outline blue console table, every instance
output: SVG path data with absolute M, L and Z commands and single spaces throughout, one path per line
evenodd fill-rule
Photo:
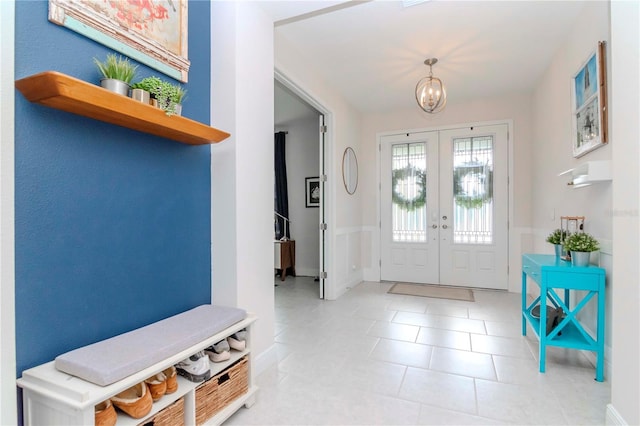
M 596 370 L 596 381 L 603 381 L 604 359 L 605 301 L 605 272 L 603 268 L 593 266 L 579 267 L 573 266 L 570 261 L 563 260 L 553 255 L 526 254 L 522 256 L 522 334 L 526 335 L 528 321 L 539 338 L 539 371 L 544 374 L 545 368 L 546 346 L 554 346 L 593 351 L 597 355 Z M 594 296 L 597 296 L 597 334 L 594 338 L 586 331 L 575 316 Z M 547 336 L 546 329 L 547 312 L 545 308 L 548 299 L 553 306 L 562 308 L 566 315 L 552 331 Z M 540 296 L 531 303 L 527 304 L 527 276 L 540 287 Z M 588 292 L 583 299 L 578 302 L 574 309 L 570 311 L 570 290 L 580 290 Z M 536 305 L 540 304 L 542 299 L 540 318 L 534 317 L 531 312 Z M 562 298 L 555 289 L 565 290 Z

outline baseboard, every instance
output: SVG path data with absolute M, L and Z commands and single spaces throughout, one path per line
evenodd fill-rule
M 606 413 L 605 424 L 609 426 L 618 426 L 616 425 L 624 426 L 629 425 L 624 419 L 617 411 L 612 404 L 607 404 Z
M 277 365 L 278 360 L 276 347 L 272 344 L 269 348 L 254 357 L 252 366 L 251 367 L 253 371 L 253 376 L 254 378 L 258 376 L 272 366 Z

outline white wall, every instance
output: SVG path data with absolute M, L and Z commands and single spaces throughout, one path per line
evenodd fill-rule
M 361 194 L 360 187 L 353 196 L 349 196 L 344 189 L 340 167 L 344 150 L 348 146 L 352 146 L 358 156 L 360 155 L 361 121 L 359 113 L 335 91 L 330 84 L 318 76 L 313 68 L 309 67 L 305 57 L 310 52 L 301 52 L 292 47 L 286 40 L 280 37 L 276 28 L 275 35 L 275 64 L 278 71 L 326 109 L 318 108 L 326 116 L 328 129 L 327 139 L 328 151 L 327 173 L 328 179 L 326 187 L 331 206 L 326 213 L 329 237 L 326 262 L 328 266 L 328 281 L 325 297 L 329 299 L 336 299 L 349 288 L 361 281 L 362 273 L 360 266 Z M 348 265 L 356 265 L 356 270 L 351 269 Z M 359 243 L 349 245 L 351 240 Z M 348 234 L 348 239 L 342 236 Z
M 578 159 L 573 158 L 571 140 L 571 78 L 584 62 L 596 50 L 598 40 L 609 41 L 609 7 L 607 2 L 588 2 L 571 30 L 565 43 L 560 44 L 552 62 L 539 82 L 533 96 L 533 147 L 531 152 L 532 166 L 532 239 L 534 251 L 552 253 L 552 246 L 545 242 L 545 237 L 555 228 L 560 227 L 560 216 L 586 216 L 585 231 L 593 235 L 601 241 L 603 248 L 600 254 L 600 263 L 607 271 L 607 323 L 611 325 L 611 290 L 613 283 L 611 250 L 612 228 L 611 214 L 612 202 L 612 183 L 604 183 L 583 188 L 574 189 L 566 185 L 568 178 L 556 176 L 561 172 L 589 160 L 610 160 L 613 142 Z M 595 303 L 591 302 L 581 313 L 579 317 L 588 329 L 595 333 L 597 326 L 597 314 Z M 610 367 L 611 343 L 611 326 L 606 327 L 606 377 Z M 590 358 L 595 361 L 594 356 L 589 353 Z
M 14 50 L 15 6 L 14 2 L 0 1 L 0 169 L 0 334 L 0 398 L 0 425 L 16 424 L 16 386 L 15 382 L 16 368 L 15 333 L 15 264 L 14 241 L 14 81 L 14 65 L 15 59 Z
M 286 153 L 289 206 L 289 216 L 292 222 L 291 227 L 291 238 L 296 241 L 296 274 L 304 276 L 319 276 L 319 208 L 306 208 L 305 177 L 319 177 L 319 117 L 316 115 L 299 118 L 277 127 L 276 131 L 288 131 L 286 138 Z
M 273 250 L 273 197 L 274 175 L 273 125 L 274 112 L 273 75 L 273 22 L 256 4 L 241 2 L 212 2 L 211 9 L 212 75 L 212 125 L 230 132 L 232 137 L 212 147 L 212 299 L 214 303 L 240 307 L 255 313 L 259 319 L 255 327 L 253 347 L 258 356 L 256 370 L 261 372 L 262 366 L 275 362 L 276 356 L 273 347 L 274 327 Z
M 422 112 L 418 108 L 383 114 L 369 114 L 364 116 L 363 123 L 362 151 L 360 165 L 361 181 L 360 188 L 363 199 L 363 222 L 365 226 L 362 239 L 366 247 L 363 251 L 363 269 L 367 280 L 379 280 L 380 274 L 378 261 L 380 257 L 379 248 L 378 205 L 378 186 L 377 153 L 378 133 L 393 131 L 404 131 L 414 129 L 431 129 L 459 124 L 492 121 L 500 121 L 513 120 L 512 146 L 514 151 L 510 154 L 514 176 L 510 187 L 516 189 L 513 193 L 510 235 L 510 270 L 517 273 L 510 273 L 509 286 L 510 291 L 520 291 L 520 254 L 523 246 L 528 249 L 528 239 L 521 239 L 529 233 L 530 215 L 531 170 L 530 163 L 531 141 L 530 110 L 531 98 L 527 95 L 514 95 L 509 97 L 479 100 L 470 102 L 450 102 L 442 113 L 435 115 L 429 115 Z
M 640 306 L 639 266 L 640 252 L 639 200 L 640 188 L 640 151 L 639 147 L 640 135 L 640 89 L 639 85 L 640 67 L 640 5 L 637 1 L 631 2 L 613 1 L 611 5 L 611 51 L 610 59 L 612 75 L 611 84 L 611 144 L 613 165 L 613 207 L 612 211 L 613 231 L 613 265 L 615 281 L 609 284 L 612 289 L 612 305 L 611 314 L 613 354 L 612 358 L 611 397 L 612 402 L 607 414 L 607 423 L 612 424 L 614 419 L 619 424 L 640 424 L 640 322 L 638 306 Z

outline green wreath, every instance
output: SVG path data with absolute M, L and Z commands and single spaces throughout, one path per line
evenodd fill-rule
M 454 196 L 456 204 L 467 209 L 475 209 L 480 208 L 486 203 L 491 202 L 493 195 L 493 171 L 483 165 L 472 165 L 472 166 L 457 167 L 454 172 L 454 180 L 453 184 L 454 188 Z M 463 190 L 462 185 L 464 178 L 471 174 L 477 174 L 484 175 L 484 181 L 483 183 L 484 189 L 483 193 L 474 196 L 466 195 Z
M 412 211 L 423 207 L 426 203 L 426 175 L 424 171 L 411 166 L 406 166 L 405 168 L 392 171 L 392 199 L 393 203 L 408 211 Z M 413 178 L 414 178 L 417 186 L 417 193 L 415 197 L 409 199 L 397 191 L 398 182 Z

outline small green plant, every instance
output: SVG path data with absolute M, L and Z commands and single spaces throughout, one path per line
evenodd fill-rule
M 187 90 L 185 89 L 181 86 L 174 86 L 174 90 L 175 89 L 173 94 L 172 99 L 176 104 L 182 104 L 186 97 Z
M 157 77 L 153 76 L 151 77 L 147 77 L 133 84 L 132 88 L 142 89 L 148 91 L 154 99 L 158 102 L 158 106 L 169 115 L 175 114 L 176 110 L 176 105 L 180 104 L 184 99 L 187 91 L 180 86 L 164 81 Z
M 135 76 L 138 66 L 133 64 L 126 58 L 113 54 L 109 54 L 104 62 L 100 61 L 94 57 L 93 59 L 98 69 L 104 78 L 121 80 L 129 85 Z
M 567 230 L 559 229 L 555 229 L 552 233 L 547 236 L 546 241 L 547 242 L 553 244 L 562 244 L 565 239 L 572 234 Z
M 162 82 L 160 78 L 156 77 L 147 77 L 131 85 L 131 89 L 139 89 L 147 91 L 151 93 L 160 86 Z
M 587 233 L 577 232 L 570 235 L 565 239 L 563 246 L 567 251 L 584 252 L 591 252 L 599 250 L 599 243 L 594 237 Z

